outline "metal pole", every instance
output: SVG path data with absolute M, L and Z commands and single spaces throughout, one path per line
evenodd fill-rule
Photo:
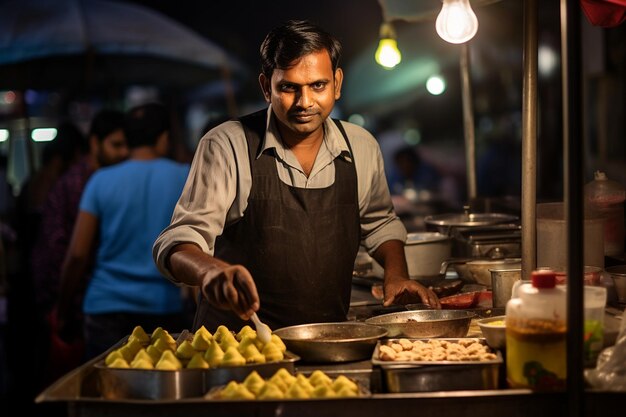
M 581 58 L 580 5 L 578 0 L 560 0 L 561 25 L 563 115 L 564 175 L 564 188 L 566 212 L 567 270 L 567 318 L 568 322 L 567 343 L 567 379 L 568 415 L 573 417 L 584 415 L 583 343 L 584 291 L 582 272 L 584 255 L 583 248 L 584 236 L 583 223 L 584 219 L 583 204 L 583 148 Z
M 469 67 L 470 63 L 469 50 L 468 42 L 461 45 L 460 70 L 461 72 L 463 116 L 465 141 L 466 159 L 467 186 L 468 202 L 470 203 L 477 197 L 476 172 L 475 145 L 475 134 L 471 87 Z
M 537 79 L 538 61 L 537 0 L 525 0 L 524 5 L 524 11 L 523 80 L 522 127 L 522 188 L 521 192 L 522 202 L 521 220 L 522 224 L 522 277 L 527 280 L 536 266 L 536 206 L 537 148 Z

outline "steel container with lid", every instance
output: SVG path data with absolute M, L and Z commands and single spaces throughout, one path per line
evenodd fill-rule
M 443 214 L 427 216 L 424 220 L 428 230 L 439 232 L 450 237 L 452 245 L 451 256 L 464 258 L 471 257 L 501 258 L 506 257 L 519 257 L 521 253 L 521 231 L 518 222 L 519 218 L 515 215 L 500 213 L 470 213 L 467 208 L 464 213 Z

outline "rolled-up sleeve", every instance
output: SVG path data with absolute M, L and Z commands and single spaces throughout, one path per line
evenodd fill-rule
M 213 255 L 216 237 L 222 233 L 226 222 L 227 214 L 232 205 L 237 193 L 237 162 L 232 144 L 224 130 L 217 132 L 211 131 L 201 139 L 192 162 L 190 172 L 183 190 L 174 210 L 170 225 L 161 232 L 153 246 L 153 257 L 160 272 L 173 282 L 178 282 L 167 269 L 166 262 L 170 250 L 175 246 L 182 243 L 191 243 L 197 245 L 206 253 Z

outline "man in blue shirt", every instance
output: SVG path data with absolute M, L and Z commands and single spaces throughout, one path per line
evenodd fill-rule
M 180 288 L 164 279 L 155 266 L 151 256 L 152 244 L 162 229 L 168 225 L 175 205 L 181 193 L 189 171 L 189 167 L 166 158 L 169 148 L 169 115 L 164 105 L 153 103 L 132 109 L 127 116 L 125 131 L 130 151 L 129 159 L 117 165 L 100 169 L 90 179 L 81 199 L 80 210 L 66 258 L 62 270 L 62 283 L 59 304 L 60 325 L 62 329 L 72 295 L 83 285 L 87 284 L 83 308 L 85 319 L 84 327 L 87 359 L 102 353 L 132 331 L 139 324 L 148 332 L 159 326 L 175 332 L 185 327 L 182 298 Z M 93 268 L 89 284 L 81 281 L 93 258 Z

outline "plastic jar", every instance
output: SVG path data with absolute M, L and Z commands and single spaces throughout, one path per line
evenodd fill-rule
M 585 285 L 584 290 L 584 350 L 583 348 L 585 366 L 595 366 L 596 361 L 604 343 L 604 321 L 605 309 L 607 301 L 607 290 L 603 287 Z
M 522 284 L 517 290 L 518 298 L 510 299 L 506 306 L 506 343 L 507 349 L 506 360 L 507 380 L 510 387 L 517 388 L 528 388 L 538 391 L 565 390 L 567 365 L 566 354 L 566 295 L 564 286 L 556 286 L 556 273 L 548 269 L 533 271 L 530 284 Z
M 604 172 L 600 171 L 596 171 L 594 175 L 594 180 L 585 185 L 585 199 L 587 207 L 591 213 L 597 214 L 605 219 L 604 228 L 604 254 L 609 256 L 616 255 L 622 255 L 624 251 L 625 228 L 624 221 L 624 202 L 626 198 L 626 192 L 624 187 L 620 183 L 608 179 Z

